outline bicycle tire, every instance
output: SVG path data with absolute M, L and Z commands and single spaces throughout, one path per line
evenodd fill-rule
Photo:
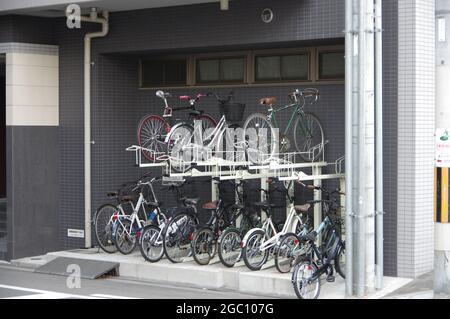
M 242 238 L 241 234 L 242 234 L 241 230 L 234 227 L 227 227 L 222 233 L 218 240 L 218 255 L 220 260 L 223 265 L 231 269 L 239 259 L 241 257 L 242 251 L 241 245 L 240 245 Z M 227 257 L 224 252 L 229 250 L 233 251 L 238 250 L 239 252 L 230 257 Z M 232 236 L 236 238 L 230 243 L 225 241 Z M 237 257 L 232 257 L 235 256 Z
M 193 259 L 200 265 L 207 265 L 215 255 L 216 251 L 216 246 L 217 242 L 214 232 L 208 227 L 203 227 L 194 233 L 193 241 L 191 242 L 192 246 L 192 251 Z M 201 258 L 200 254 L 202 251 L 205 255 L 205 258 Z
M 296 295 L 299 299 L 317 299 L 320 294 L 321 285 L 320 284 L 320 278 L 315 279 L 312 283 L 308 283 L 306 279 L 311 276 L 304 276 L 304 270 L 308 270 L 308 274 L 313 274 L 318 271 L 318 269 L 314 262 L 313 263 L 310 259 L 306 259 L 295 265 L 292 275 L 292 281 L 294 289 Z M 302 290 L 305 286 L 305 284 L 309 285 L 313 284 L 317 287 L 315 287 L 314 295 L 310 298 L 305 295 Z
M 246 150 L 247 159 L 254 164 L 262 165 L 268 163 L 275 155 L 277 151 L 278 147 L 278 141 L 276 137 L 274 128 L 271 122 L 268 120 L 267 115 L 260 113 L 253 113 L 247 118 L 243 125 L 244 141 L 247 141 L 247 136 L 251 127 L 250 125 L 252 120 L 257 120 L 265 125 L 270 131 L 271 136 L 272 140 L 267 143 L 270 144 L 270 149 L 267 157 L 260 153 L 260 147 L 261 146 L 257 145 L 258 150 L 255 150 L 247 145 Z M 261 160 L 255 160 L 255 158 L 258 159 L 257 154 L 265 157 Z M 258 126 L 258 130 L 265 127 L 262 126 Z
M 299 152 L 299 156 L 306 162 L 313 162 L 319 158 L 322 154 L 324 150 L 324 145 L 325 141 L 324 132 L 320 121 L 317 116 L 309 112 L 305 112 L 304 115 L 306 117 L 310 117 L 317 125 L 319 129 L 320 134 L 319 138 L 321 146 L 320 147 L 320 151 L 316 153 L 313 153 L 313 156 L 307 156 L 306 150 L 298 144 L 300 143 L 299 138 L 297 131 L 299 125 L 303 125 L 301 116 L 297 116 L 294 126 L 294 141 L 297 152 Z M 317 144 L 313 146 L 320 145 Z
M 113 253 L 117 252 L 117 248 L 114 242 L 114 227 L 112 223 L 109 227 L 108 225 L 111 220 L 111 217 L 117 212 L 120 214 L 122 214 L 120 210 L 117 206 L 110 204 L 104 204 L 98 208 L 94 216 L 94 230 L 97 242 L 100 248 L 107 253 Z M 106 232 L 104 237 L 102 235 L 104 230 Z
M 148 114 L 141 119 L 138 125 L 137 133 L 138 145 L 153 150 L 148 144 L 155 140 L 155 136 L 160 135 L 164 136 L 170 132 L 170 126 L 168 122 L 162 117 L 158 115 L 152 114 Z M 142 153 L 146 159 L 152 162 L 159 162 L 157 156 L 152 156 L 152 154 L 144 150 Z M 163 139 L 161 145 L 161 150 L 155 149 L 154 152 L 157 153 L 167 153 L 167 146 Z
M 275 255 L 275 265 L 277 270 L 281 273 L 289 273 L 292 268 L 295 261 L 292 254 L 293 249 L 292 244 L 296 247 L 300 245 L 300 241 L 297 235 L 293 233 L 286 233 L 281 240 Z M 286 266 L 287 263 L 287 268 Z
M 242 249 L 242 256 L 245 264 L 250 270 L 257 271 L 261 269 L 262 267 L 267 261 L 269 253 L 269 248 L 260 253 L 262 253 L 262 258 L 260 262 L 254 263 L 249 260 L 249 253 L 251 253 L 254 251 L 249 251 L 250 249 L 249 250 L 250 245 L 253 245 L 253 241 L 255 241 L 259 239 L 257 238 L 253 239 L 254 237 L 259 236 L 261 241 L 262 240 L 266 239 L 266 235 L 264 231 L 260 229 L 255 229 L 250 231 L 252 232 L 249 236 L 247 240 L 246 244 Z M 259 252 L 259 246 L 257 249 L 258 249 Z M 253 250 L 255 249 L 254 247 Z
M 115 243 L 117 248 L 119 252 L 125 255 L 127 255 L 134 251 L 135 248 L 137 243 L 137 237 L 132 235 L 132 227 L 131 222 L 130 220 L 126 218 L 122 218 L 120 223 L 119 223 L 115 232 Z M 124 245 L 120 243 L 122 242 L 121 239 L 126 239 L 126 241 L 131 243 L 128 246 L 124 246 Z M 123 230 L 125 230 L 131 234 L 129 235 L 125 233 L 123 237 Z M 131 238 L 131 242 L 130 241 Z
M 190 156 L 188 151 L 182 150 L 183 146 L 191 143 L 194 131 L 194 129 L 191 124 L 183 123 L 171 129 L 168 137 L 167 154 L 169 156 L 169 160 L 170 166 L 172 171 L 176 172 L 181 173 L 188 171 L 192 166 L 192 159 L 193 161 L 192 150 Z M 190 160 L 187 162 L 184 160 Z M 186 156 L 190 158 L 185 158 Z
M 159 227 L 152 225 L 146 225 L 143 230 L 140 239 L 140 246 L 139 244 L 140 251 L 145 260 L 153 263 L 158 261 L 162 258 L 164 254 L 164 250 L 162 241 L 161 230 Z M 147 244 L 147 237 L 151 235 L 151 241 L 150 246 L 155 247 L 154 242 L 155 244 L 155 234 L 157 237 L 161 236 L 160 241 L 161 241 L 159 250 L 161 251 L 156 250 L 156 254 L 150 254 L 150 248 Z
M 195 219 L 188 214 L 183 213 L 174 217 L 166 226 L 164 230 L 163 239 L 163 243 L 164 253 L 167 258 L 173 263 L 178 263 L 182 262 L 184 258 L 188 256 L 191 252 L 191 245 L 189 237 L 194 229 L 190 229 L 192 227 L 196 227 L 197 223 Z M 174 224 L 184 217 L 188 220 L 182 224 L 184 225 L 176 225 Z M 181 229 L 187 233 L 181 233 L 180 235 L 179 227 L 182 226 L 186 227 L 186 223 L 189 229 Z M 181 243 L 186 247 L 179 247 Z M 177 248 L 171 251 L 173 247 Z M 179 253 L 183 250 L 183 254 Z M 179 250 L 177 255 L 177 249 Z
M 334 260 L 334 266 L 337 273 L 344 279 L 345 279 L 345 262 L 342 262 L 342 259 L 345 258 L 345 243 L 343 242 Z M 344 267 L 341 266 L 344 265 Z

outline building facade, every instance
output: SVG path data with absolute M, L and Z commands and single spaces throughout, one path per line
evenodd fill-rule
M 344 77 L 327 77 L 328 69 L 333 75 L 333 65 L 326 69 L 326 60 L 322 53 L 342 53 L 344 49 L 344 2 L 331 0 L 248 0 L 244 1 L 234 0 L 227 11 L 220 11 L 218 3 L 197 3 L 202 1 L 173 1 L 174 6 L 111 11 L 109 19 L 110 29 L 107 37 L 92 40 L 92 124 L 92 211 L 107 200 L 105 194 L 122 183 L 136 178 L 144 171 L 134 166 L 134 155 L 124 151 L 126 147 L 136 143 L 136 129 L 141 116 L 150 113 L 161 114 L 163 105 L 155 95 L 156 89 L 162 87 L 149 80 L 148 86 L 142 75 L 145 61 L 184 59 L 189 65 L 186 83 L 179 84 L 167 83 L 164 89 L 176 95 L 213 91 L 224 94 L 234 90 L 235 100 L 246 104 L 245 116 L 259 109 L 258 98 L 275 95 L 281 103 L 286 102 L 288 93 L 296 88 L 315 87 L 320 90 L 321 98 L 312 110 L 321 120 L 327 140 L 325 160 L 331 164 L 344 153 Z M 67 27 L 65 18 L 51 8 L 14 7 L 14 1 L 6 1 L 4 9 L 0 6 L 0 55 L 3 54 L 6 95 L 5 111 L 6 232 L 4 248 L 0 256 L 11 259 L 40 254 L 50 251 L 84 247 L 84 238 L 68 237 L 68 229 L 84 229 L 84 161 L 83 66 L 85 33 L 98 30 L 100 26 L 81 22 L 81 29 Z M 383 1 L 383 23 L 384 217 L 384 272 L 391 276 L 415 277 L 433 268 L 434 53 L 434 0 L 408 0 L 404 1 Z M 258 57 L 279 57 L 297 55 L 307 52 L 307 78 L 292 80 L 283 77 L 283 67 L 277 80 L 258 81 Z M 219 79 L 214 83 L 201 83 L 197 65 L 202 61 L 218 61 L 221 57 L 244 57 L 245 78 L 231 84 Z M 219 118 L 219 111 L 215 99 L 205 99 L 198 106 Z M 210 187 L 198 182 L 189 190 L 206 200 L 210 197 Z M 261 14 L 266 7 L 273 11 L 273 19 L 269 24 L 262 21 Z M 159 190 L 160 199 L 168 205 L 175 202 L 174 196 Z M 55 8 L 65 9 L 66 1 L 56 1 Z M 309 194 L 297 188 L 298 201 Z M 281 118 L 281 126 L 289 119 L 287 114 Z M 108 9 L 108 1 L 104 1 L 104 9 Z

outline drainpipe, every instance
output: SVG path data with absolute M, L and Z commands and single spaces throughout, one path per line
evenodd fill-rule
M 109 25 L 108 21 L 109 15 L 108 11 L 102 11 L 102 17 L 98 17 L 97 10 L 92 8 L 89 16 L 81 16 L 81 22 L 100 23 L 102 26 L 102 30 L 98 32 L 86 33 L 84 39 L 84 168 L 85 210 L 85 248 L 91 248 L 91 145 L 94 143 L 91 139 L 91 58 L 91 39 L 107 36 L 109 29 Z
M 366 177 L 366 129 L 365 99 L 366 85 L 366 54 L 365 50 L 366 46 L 366 0 L 359 1 L 358 14 L 358 65 L 358 152 L 358 199 L 357 232 L 358 246 L 356 254 L 357 264 L 357 287 L 356 291 L 357 297 L 363 297 L 365 293 L 366 280 L 365 276 L 366 264 L 365 260 L 366 244 L 366 229 L 365 224 L 366 220 L 365 216 L 366 206 L 365 199 L 366 201 Z
M 353 9 L 352 0 L 346 0 L 345 3 L 345 86 L 345 190 L 346 194 L 345 201 L 346 215 L 345 219 L 346 239 L 346 267 L 345 271 L 346 277 L 345 281 L 346 293 L 348 297 L 353 295 L 353 202 L 353 165 L 352 143 L 353 135 L 353 117 L 352 112 L 353 106 L 352 102 L 353 98 L 353 45 L 354 37 L 353 22 Z
M 376 289 L 381 289 L 383 282 L 383 214 L 384 210 L 383 205 L 383 131 L 382 94 L 383 90 L 382 69 L 383 62 L 382 61 L 382 0 L 375 0 L 375 62 L 376 66 L 375 75 L 376 107 L 375 105 L 376 129 L 376 280 L 375 285 Z

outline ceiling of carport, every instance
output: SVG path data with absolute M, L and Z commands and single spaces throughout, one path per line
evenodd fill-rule
M 75 3 L 80 5 L 83 11 L 83 13 L 88 12 L 89 8 L 96 7 L 100 9 L 104 8 L 111 12 L 163 7 L 206 3 L 217 2 L 218 7 L 219 9 L 219 0 L 135 0 L 65 0 L 42 0 L 38 1 L 34 0 L 1 0 L 0 5 L 0 15 L 11 14 L 18 14 L 48 17 L 53 17 L 64 16 L 65 9 L 67 5 Z

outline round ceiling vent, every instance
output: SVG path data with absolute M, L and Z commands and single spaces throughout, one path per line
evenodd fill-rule
M 274 15 L 272 10 L 268 8 L 267 8 L 263 10 L 261 14 L 261 18 L 264 23 L 270 23 L 273 19 Z

